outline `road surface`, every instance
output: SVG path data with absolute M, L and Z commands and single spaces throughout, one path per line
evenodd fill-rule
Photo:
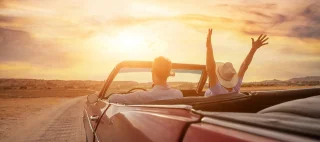
M 68 141 L 73 142 L 81 142 L 85 141 L 85 135 L 82 118 L 82 113 L 84 105 L 85 97 L 79 97 L 66 101 L 54 107 L 42 110 L 41 111 L 40 115 L 32 117 L 27 120 L 22 120 L 24 125 L 18 126 L 15 127 L 17 128 L 9 132 L 9 137 L 0 141 L 7 142 L 42 142 L 55 141 L 60 142 L 64 141 L 64 142 Z

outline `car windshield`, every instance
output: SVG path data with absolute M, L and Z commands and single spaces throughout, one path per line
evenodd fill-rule
M 142 88 L 148 90 L 152 89 L 152 78 L 151 69 L 149 68 L 122 68 L 115 77 L 105 94 L 105 98 L 111 94 L 118 93 L 128 93 L 129 90 L 135 88 Z M 170 87 L 182 90 L 196 90 L 202 73 L 202 70 L 195 70 L 175 69 L 171 69 L 174 74 L 169 77 L 167 81 Z

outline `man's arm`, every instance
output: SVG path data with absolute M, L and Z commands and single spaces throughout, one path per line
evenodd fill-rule
M 265 38 L 268 36 L 266 35 L 261 34 L 257 40 L 255 42 L 253 38 L 251 38 L 252 40 L 252 47 L 249 53 L 243 62 L 239 70 L 238 75 L 239 78 L 243 78 L 247 69 L 251 62 L 255 53 L 257 50 L 258 49 L 264 45 L 268 44 L 268 42 L 265 42 L 270 38 Z
M 124 94 L 114 94 L 112 95 L 108 98 L 108 102 L 112 103 L 127 104 L 138 103 L 145 98 L 143 97 L 145 93 L 143 92 L 132 92 L 134 93 Z
M 212 29 L 209 29 L 208 32 L 206 44 L 207 51 L 206 56 L 206 67 L 207 73 L 209 77 L 209 87 L 215 86 L 217 83 L 216 68 L 216 64 L 214 59 L 212 46 L 211 41 Z

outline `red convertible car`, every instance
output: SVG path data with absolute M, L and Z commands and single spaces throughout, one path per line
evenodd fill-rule
M 83 112 L 83 119 L 87 141 L 98 141 L 102 142 L 109 141 L 119 142 L 134 141 L 140 142 L 149 141 L 158 141 L 162 142 L 177 141 L 183 141 L 185 142 L 196 141 L 242 142 L 247 141 L 261 142 L 268 141 L 294 141 L 299 142 L 320 141 L 320 88 L 292 90 L 244 92 L 236 94 L 225 94 L 208 97 L 204 97 L 204 92 L 207 86 L 207 77 L 204 65 L 186 64 L 173 63 L 173 69 L 174 75 L 167 80 L 171 87 L 180 89 L 183 92 L 184 98 L 147 102 L 143 104 L 119 104 L 109 103 L 107 100 L 109 96 L 115 93 L 126 93 L 152 89 L 151 72 L 152 62 L 138 61 L 125 61 L 118 64 L 110 74 L 99 94 L 91 94 L 87 96 L 87 102 Z

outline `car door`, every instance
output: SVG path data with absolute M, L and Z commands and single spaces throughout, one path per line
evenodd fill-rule
M 100 123 L 97 127 L 96 134 L 96 140 L 101 142 L 110 141 L 123 141 L 121 142 L 130 141 L 179 141 L 183 138 L 183 134 L 186 128 L 190 123 L 200 121 L 200 116 L 191 112 L 191 106 L 183 105 L 130 105 L 110 104 L 110 105 L 102 117 Z
M 86 130 L 87 141 L 90 142 L 94 141 L 95 133 L 96 126 L 98 125 L 100 118 L 100 117 L 107 108 L 109 104 L 107 104 L 103 101 L 99 100 L 96 103 L 92 104 L 91 104 L 87 102 L 84 109 L 84 113 L 83 117 L 85 132 Z

